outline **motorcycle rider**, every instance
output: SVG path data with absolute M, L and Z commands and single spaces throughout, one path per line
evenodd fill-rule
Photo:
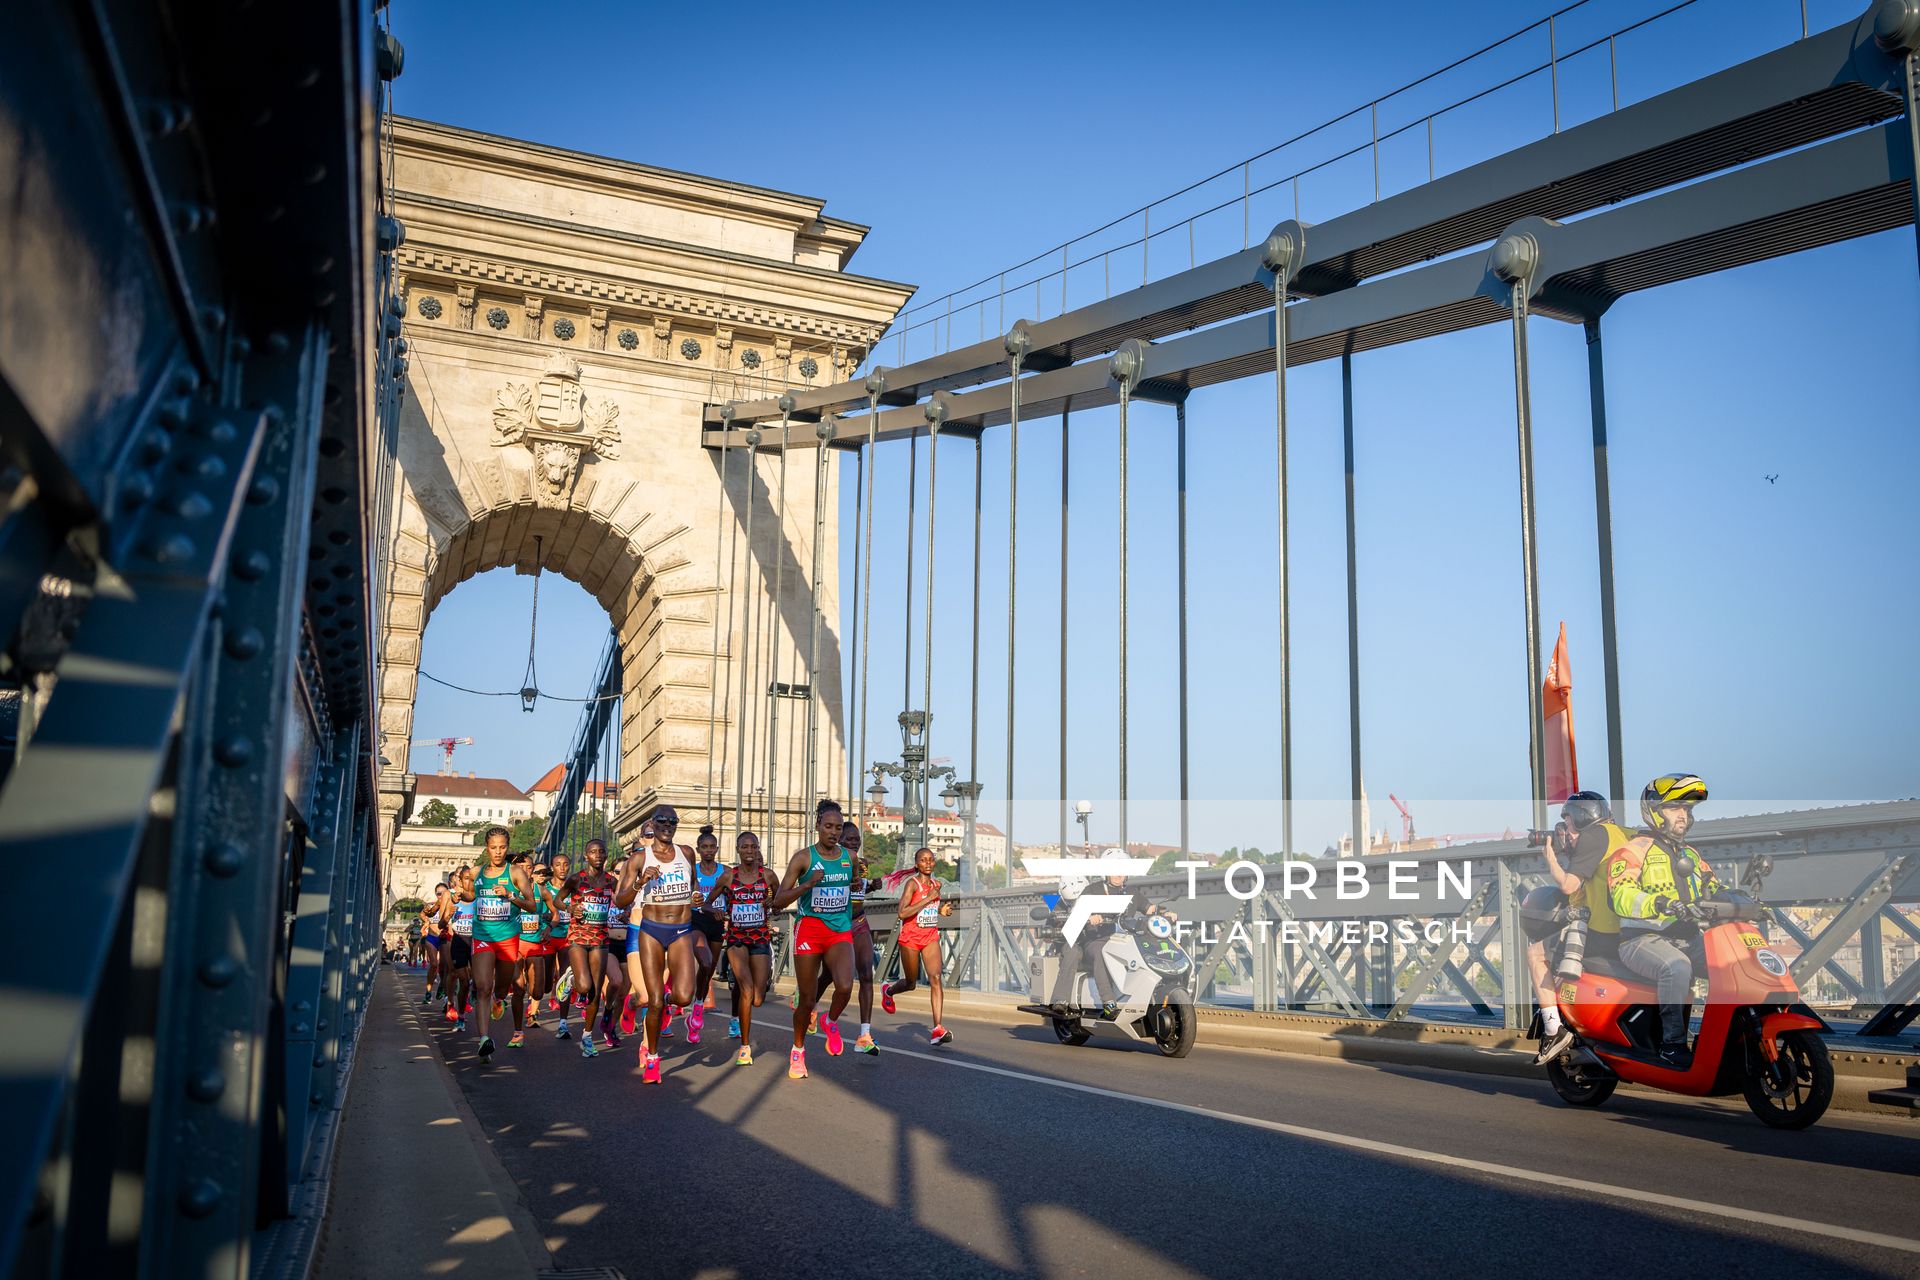
M 1595 881 L 1610 857 L 1632 839 L 1632 834 L 1614 823 L 1607 799 L 1596 791 L 1577 791 L 1564 800 L 1560 818 L 1542 852 L 1555 888 L 1543 887 L 1529 894 L 1523 918 L 1528 934 L 1527 961 L 1542 1022 L 1542 1043 L 1534 1064 L 1543 1066 L 1571 1046 L 1575 1035 L 1564 1025 L 1549 975 L 1548 942 L 1558 935 L 1561 946 L 1555 973 L 1562 982 L 1577 982 L 1582 972 L 1592 911 L 1587 904 L 1587 886 Z
M 1643 790 L 1640 807 L 1645 831 L 1614 854 L 1605 867 L 1610 903 L 1620 922 L 1619 959 L 1629 970 L 1655 981 L 1662 1028 L 1661 1062 L 1676 1069 L 1684 1069 L 1692 1058 L 1687 1036 L 1694 962 L 1690 953 L 1699 943 L 1694 903 L 1722 887 L 1710 868 L 1684 839 L 1693 824 L 1693 808 L 1709 796 L 1705 782 L 1697 776 L 1678 772 L 1656 778 Z
M 1178 916 L 1146 900 L 1142 894 L 1125 889 L 1126 872 L 1117 869 L 1108 871 L 1101 882 L 1067 881 L 1062 883 L 1061 902 L 1064 907 L 1089 889 L 1104 895 L 1129 897 L 1129 903 L 1111 915 L 1102 913 L 1089 916 L 1080 937 L 1072 943 L 1063 942 L 1059 971 L 1049 1003 L 1060 1016 L 1077 1016 L 1077 974 L 1083 966 L 1090 969 L 1102 1005 L 1098 1016 L 1110 1021 L 1118 1017 L 1118 990 L 1104 960 L 1106 941 L 1115 934 L 1121 918 L 1137 913 L 1143 916 L 1162 916 L 1171 924 Z

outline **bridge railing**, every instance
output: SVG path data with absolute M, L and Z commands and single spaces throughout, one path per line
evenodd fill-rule
M 884 352 L 897 367 L 1004 333 L 1015 319 L 1045 320 L 1251 245 L 1280 219 L 1323 220 L 1428 183 L 1479 161 L 1809 35 L 1808 0 L 1681 0 L 1619 25 L 1602 25 L 1619 4 L 1579 0 L 1495 42 L 1193 183 L 967 286 L 906 307 L 867 358 L 868 367 Z M 1699 26 L 1712 20 L 1714 40 L 1697 39 Z M 1439 106 L 1420 102 L 1422 92 L 1439 97 Z
M 1177 911 L 1185 927 L 1180 938 L 1197 962 L 1200 1002 L 1262 1011 L 1317 1011 L 1364 1020 L 1423 1018 L 1495 1020 L 1516 1029 L 1530 1022 L 1533 1002 L 1517 908 L 1529 889 L 1548 882 L 1541 854 L 1518 840 L 1357 859 L 1294 859 L 1290 869 L 1271 862 L 1237 873 L 1230 892 L 1225 869 L 1129 878 L 1128 886 Z M 1909 801 L 1704 822 L 1693 841 L 1721 878 L 1751 887 L 1747 871 L 1757 854 L 1772 860 L 1757 896 L 1775 910 L 1772 937 L 1803 989 L 1836 984 L 1842 996 L 1824 1007 L 1865 1019 L 1861 1035 L 1898 1035 L 1920 1010 L 1920 960 L 1896 970 L 1882 961 L 1889 938 L 1920 940 L 1920 923 L 1900 908 L 1920 901 L 1920 802 Z M 1054 882 L 1035 882 L 1005 890 L 942 894 L 958 908 L 942 924 L 945 981 L 951 988 L 1000 994 L 1025 993 L 1040 934 L 1030 912 L 1058 890 Z M 867 901 L 882 978 L 897 974 L 895 897 L 880 895 Z M 791 964 L 790 941 L 783 941 L 782 971 Z M 1313 896 L 1299 891 L 1311 876 Z

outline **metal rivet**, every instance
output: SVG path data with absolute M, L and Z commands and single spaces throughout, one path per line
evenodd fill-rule
M 163 428 L 157 426 L 147 430 L 142 439 L 142 452 L 146 461 L 155 462 L 166 456 L 172 446 L 172 435 Z M 175 422 L 184 419 L 184 412 L 176 415 L 173 406 L 162 409 L 162 415 Z
M 239 964 L 229 956 L 219 956 L 204 962 L 200 967 L 198 975 L 203 984 L 214 989 L 222 989 L 229 985 L 239 975 Z
M 211 873 L 222 878 L 229 878 L 236 874 L 245 863 L 246 857 L 244 850 L 239 846 L 231 842 L 223 842 L 214 846 L 207 851 L 203 860 L 206 869 Z
M 324 181 L 327 176 L 327 168 L 324 164 L 316 162 L 307 168 L 303 175 L 303 181 L 309 185 L 316 185 Z
M 214 1212 L 223 1198 L 223 1189 L 214 1180 L 201 1178 L 195 1180 L 182 1190 L 179 1209 L 188 1216 L 195 1218 L 205 1218 Z
M 188 1081 L 187 1090 L 190 1097 L 199 1102 L 210 1103 L 219 1099 L 224 1092 L 226 1082 L 223 1074 L 216 1069 L 208 1068 L 197 1073 Z
M 205 496 L 197 492 L 190 491 L 178 499 L 174 505 L 175 515 L 184 520 L 202 520 L 212 512 L 212 504 Z
M 216 306 L 204 307 L 201 314 L 202 322 L 206 327 L 216 329 L 224 328 L 226 323 L 226 314 L 223 308 Z
M 151 477 L 144 473 L 133 473 L 123 482 L 119 496 L 122 508 L 130 510 L 144 505 L 151 500 L 154 492 L 154 485 Z
M 271 567 L 271 562 L 264 552 L 256 550 L 245 553 L 234 562 L 233 570 L 236 576 L 247 581 L 257 581 L 264 577 Z
M 303 998 L 295 1002 L 292 1007 L 294 1012 L 298 1014 L 306 1014 L 311 1012 L 313 1007 L 310 1001 Z
M 147 546 L 147 555 L 156 562 L 164 564 L 177 563 L 191 558 L 195 550 L 195 545 L 192 539 L 183 534 L 175 534 L 156 539 Z
M 222 420 L 213 424 L 208 431 L 208 438 L 217 444 L 228 444 L 237 439 L 238 433 L 236 428 L 230 421 Z M 224 472 L 224 464 L 221 471 L 213 474 L 220 474 Z
M 254 506 L 265 506 L 277 499 L 280 492 L 279 482 L 272 476 L 262 476 L 253 481 L 248 490 L 247 501 Z
M 248 626 L 229 633 L 225 640 L 225 647 L 228 654 L 235 659 L 246 660 L 258 655 L 264 647 L 264 638 L 257 628 Z
M 250 739 L 240 735 L 236 735 L 223 740 L 214 749 L 215 759 L 224 766 L 231 768 L 238 768 L 250 762 L 253 754 L 253 745 Z

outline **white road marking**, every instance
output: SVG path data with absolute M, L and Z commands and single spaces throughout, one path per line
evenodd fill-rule
M 1082 1093 L 1279 1133 L 1311 1141 L 1417 1162 L 1471 1171 L 1493 1177 L 1548 1186 L 1753 1225 L 1758 1225 L 1920 1255 L 1920 1240 L 1777 1214 L 1473 1159 L 1350 1135 L 1032 1074 L 923 1051 L 889 1047 L 884 1052 L 1073 1092 Z

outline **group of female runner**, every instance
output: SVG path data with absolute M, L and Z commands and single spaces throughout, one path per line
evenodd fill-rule
M 693 848 L 677 842 L 679 816 L 669 804 L 657 807 L 632 855 L 610 868 L 604 842 L 590 841 L 577 871 L 559 854 L 550 868 L 508 851 L 509 835 L 501 826 L 488 829 L 481 868 L 462 868 L 423 914 L 461 944 L 438 972 L 449 1018 L 463 1031 L 470 998 L 477 1022 L 479 1060 L 490 1063 L 495 1050 L 490 1023 L 505 1017 L 509 994 L 514 1032 L 507 1047 L 519 1048 L 544 996 L 561 1011 L 559 1038 L 568 1037 L 567 1011 L 578 1005 L 583 1019 L 581 1056 L 597 1057 L 596 1024 L 607 1047 L 619 1047 L 617 1023 L 642 1036 L 639 1060 L 645 1083 L 660 1081 L 660 1047 L 676 1012 L 684 1010 L 687 1042 L 699 1043 L 711 982 L 723 956 L 730 972 L 733 1006 L 730 1036 L 740 1041 L 734 1064 L 750 1066 L 753 1011 L 763 1004 L 771 985 L 775 913 L 795 905 L 793 1035 L 788 1076 L 806 1078 L 805 1038 L 811 1028 L 823 1033 L 830 1056 L 844 1050 L 838 1020 L 858 986 L 861 1025 L 856 1052 L 877 1054 L 872 1032 L 874 946 L 865 915 L 865 896 L 879 885 L 860 860 L 861 832 L 827 799 L 816 809 L 816 841 L 794 857 L 778 878 L 766 867 L 758 835 L 742 831 L 735 840 L 735 864 L 721 864 L 713 828 L 703 827 Z M 953 910 L 943 899 L 931 852 L 923 847 L 899 888 L 900 944 L 905 977 L 881 989 L 883 1008 L 895 1013 L 894 996 L 913 987 L 924 969 L 931 982 L 935 1046 L 952 1040 L 943 1026 L 939 918 Z M 554 982 L 548 958 L 565 955 L 567 970 Z M 815 1011 L 832 990 L 825 1018 Z

